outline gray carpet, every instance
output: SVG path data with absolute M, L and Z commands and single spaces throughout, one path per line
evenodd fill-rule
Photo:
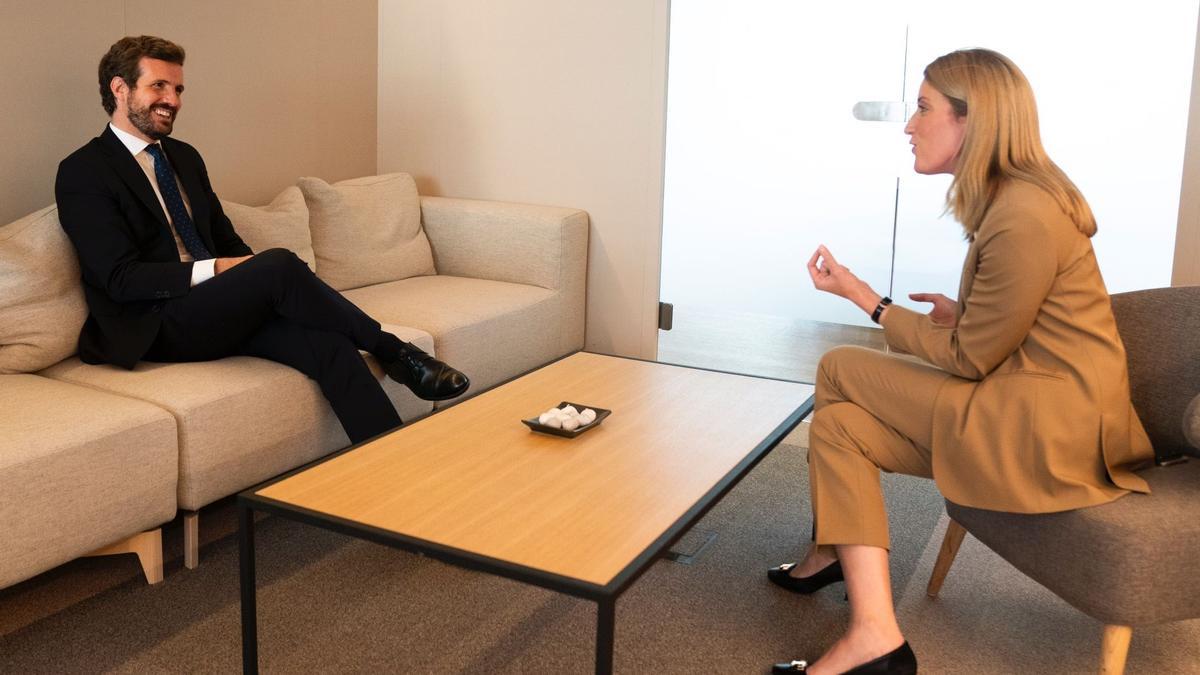
M 260 661 L 264 672 L 588 673 L 594 667 L 595 605 L 280 519 L 268 517 L 258 523 Z M 817 655 L 843 630 L 848 613 L 841 584 L 804 598 L 766 584 L 765 568 L 794 557 L 807 546 L 809 519 L 803 426 L 747 476 L 676 548 L 688 554 L 715 532 L 716 536 L 690 565 L 661 560 L 626 592 L 617 605 L 615 669 L 618 673 L 761 672 L 773 660 Z M 164 583 L 151 588 L 139 579 L 133 556 L 79 560 L 0 592 L 0 672 L 237 672 L 241 666 L 236 543 L 231 502 L 225 501 L 202 512 L 202 534 L 207 538 L 198 570 L 181 568 L 177 525 L 165 532 L 169 559 Z M 923 592 L 939 539 L 931 539 L 944 510 L 932 482 L 901 476 L 884 476 L 893 536 L 893 579 L 902 623 L 927 672 L 1011 672 L 1017 662 L 1029 672 L 1065 672 L 1059 664 L 1087 663 L 1098 650 L 1098 629 L 1093 621 L 1027 589 L 1031 584 L 985 552 L 974 552 L 968 539 L 939 601 L 926 601 Z M 1134 651 L 1146 646 L 1147 672 L 1185 672 L 1196 656 L 1196 624 L 1189 621 L 1146 638 L 1135 632 Z M 1011 656 L 1031 631 L 1043 637 L 1065 625 L 1075 642 L 1041 639 L 1056 661 Z

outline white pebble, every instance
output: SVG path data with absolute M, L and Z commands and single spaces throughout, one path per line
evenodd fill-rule
M 538 415 L 538 423 L 551 428 L 559 428 L 572 431 L 590 424 L 594 422 L 597 416 L 596 412 L 590 408 L 586 408 L 580 411 L 573 405 L 568 405 L 561 408 L 554 407 Z

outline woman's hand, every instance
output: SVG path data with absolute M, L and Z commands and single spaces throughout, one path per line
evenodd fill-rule
M 814 287 L 819 290 L 831 293 L 850 300 L 870 315 L 882 297 L 873 291 L 870 286 L 858 278 L 846 267 L 838 263 L 826 247 L 822 244 L 808 261 L 808 268 Z
M 930 293 L 911 293 L 908 298 L 918 302 L 928 302 L 933 304 L 933 308 L 928 314 L 935 325 L 952 328 L 956 326 L 957 318 L 957 302 L 942 294 Z
M 846 298 L 850 298 L 853 291 L 863 284 L 848 268 L 838 263 L 824 245 L 820 245 L 808 262 L 808 269 L 815 288 L 822 291 L 827 292 Z

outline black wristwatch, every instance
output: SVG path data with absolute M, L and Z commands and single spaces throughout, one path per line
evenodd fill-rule
M 883 296 L 874 310 L 871 315 L 871 319 L 874 323 L 879 324 L 880 317 L 885 308 L 893 302 L 891 298 L 886 296 Z

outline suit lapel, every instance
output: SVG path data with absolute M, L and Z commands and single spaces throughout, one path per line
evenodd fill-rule
M 164 227 L 170 228 L 169 222 L 148 179 L 139 164 L 107 125 L 100 137 L 102 147 L 114 171 Z

